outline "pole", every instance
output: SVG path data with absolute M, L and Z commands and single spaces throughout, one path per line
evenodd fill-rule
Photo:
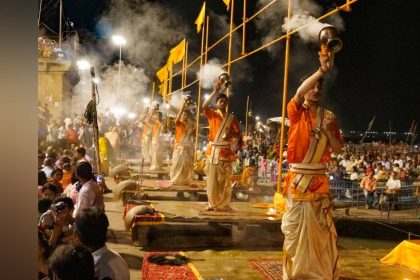
M 122 50 L 122 46 L 120 43 L 119 48 L 119 65 L 118 69 L 119 67 L 118 77 L 117 92 L 117 96 L 119 99 L 120 95 L 120 81 L 121 65 L 121 58 Z
M 188 42 L 187 40 L 186 45 L 185 58 L 185 62 L 184 81 L 183 90 L 185 86 L 186 86 L 187 82 L 187 77 L 188 61 Z
M 246 111 L 245 122 L 246 120 L 245 127 L 245 134 L 247 137 L 248 133 L 248 122 L 249 106 L 249 94 L 247 97 Z
M 244 55 L 246 52 L 245 40 L 246 36 L 246 0 L 243 0 L 243 17 L 242 38 L 242 53 L 240 54 Z
M 232 36 L 233 24 L 234 6 L 234 0 L 231 0 L 231 8 L 230 6 L 231 11 L 230 20 L 229 43 L 228 54 L 227 71 L 230 77 L 231 64 L 232 46 Z M 226 93 L 229 98 L 230 89 L 228 88 L 227 88 Z
M 99 148 L 98 133 L 99 135 L 98 128 L 97 114 L 96 101 L 96 85 L 94 81 L 93 80 L 95 77 L 94 67 L 92 65 L 91 70 L 91 76 L 92 92 L 93 112 L 93 123 L 92 123 L 94 135 L 95 158 L 96 169 L 100 175 L 102 171 L 101 169 L 99 153 Z
M 203 63 L 204 41 L 204 31 L 202 30 L 201 48 L 200 61 L 200 76 L 198 82 L 198 93 L 197 104 L 196 123 L 196 134 L 195 138 L 194 155 L 194 162 L 196 162 L 197 158 L 198 143 L 199 125 L 199 121 L 201 102 L 201 83 L 202 79 L 201 79 Z
M 62 0 L 60 0 L 59 7 L 59 47 L 61 50 L 62 38 L 62 12 L 63 14 Z
M 282 160 L 284 144 L 285 121 L 286 105 L 287 90 L 288 78 L 289 57 L 290 47 L 290 36 L 286 36 L 286 41 L 285 55 L 284 74 L 283 92 L 282 107 L 282 116 L 281 129 L 279 153 L 278 174 L 278 178 L 277 193 L 282 193 Z M 288 5 L 288 16 L 287 33 L 289 33 L 290 29 L 291 7 L 291 0 L 289 0 Z
M 207 54 L 208 45 L 208 41 L 209 25 L 209 16 L 205 17 L 207 18 L 206 27 L 206 35 L 205 44 L 205 48 L 206 52 L 205 50 L 204 64 L 208 63 L 207 62 L 207 58 L 208 52 Z

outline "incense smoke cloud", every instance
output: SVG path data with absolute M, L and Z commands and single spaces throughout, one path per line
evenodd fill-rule
M 106 39 L 97 47 L 84 46 L 83 51 L 88 54 L 90 62 L 94 65 L 101 65 L 101 81 L 98 85 L 100 97 L 99 111 L 115 106 L 117 103 L 131 111 L 144 108 L 143 97 L 151 97 L 150 77 L 166 63 L 170 49 L 180 42 L 188 32 L 188 28 L 180 16 L 169 9 L 158 3 L 151 3 L 144 0 L 121 1 L 117 0 L 112 0 L 109 9 L 98 22 L 96 28 L 102 37 Z M 118 53 L 118 47 L 111 42 L 111 38 L 115 33 L 124 37 L 127 42 L 121 49 L 122 56 L 120 86 L 120 98 L 117 97 L 118 88 L 118 61 L 113 65 L 109 66 L 105 65 L 104 57 L 110 59 Z M 90 78 L 82 73 L 80 82 L 73 90 L 80 97 L 77 102 L 79 111 L 84 110 L 85 105 L 90 99 L 90 82 Z M 100 54 L 102 59 L 95 58 Z M 126 61 L 130 61 L 129 65 Z
M 122 1 L 114 0 L 108 13 L 104 15 L 98 24 L 110 24 L 114 26 L 113 33 L 120 34 L 126 38 L 127 43 L 122 49 L 124 54 L 133 64 L 140 65 L 145 68 L 148 73 L 155 73 L 165 63 L 169 53 L 169 50 L 182 40 L 189 29 L 180 16 L 178 16 L 171 10 L 157 3 L 151 3 L 144 0 L 126 1 Z
M 222 66 L 220 62 L 217 58 L 212 58 L 214 59 L 209 60 L 207 64 L 203 65 L 202 69 L 196 73 L 197 77 L 201 79 L 201 82 L 202 88 L 207 89 L 212 89 L 215 83 L 217 82 L 219 75 L 226 71 L 222 70 Z
M 293 1 L 291 9 L 292 11 L 292 16 L 290 20 L 290 31 L 309 23 L 312 23 L 306 27 L 301 29 L 298 33 L 299 37 L 306 43 L 318 43 L 318 34 L 321 29 L 328 24 L 331 24 L 335 26 L 339 32 L 344 30 L 344 22 L 338 13 L 333 14 L 325 19 L 326 23 L 322 23 L 314 20 L 324 12 L 322 7 L 310 0 L 303 0 L 301 1 Z M 287 14 L 288 4 L 286 0 L 282 0 L 273 4 L 256 19 L 256 26 L 257 28 L 263 36 L 262 41 L 263 44 L 267 43 L 279 37 L 287 31 Z M 280 53 L 278 48 L 279 44 L 275 44 L 268 48 L 268 52 L 275 58 Z M 259 0 L 258 7 L 261 8 L 268 4 L 271 0 Z M 283 24 L 279 24 L 279 19 L 283 18 Z

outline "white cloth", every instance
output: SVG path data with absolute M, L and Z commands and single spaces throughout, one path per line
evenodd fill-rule
M 283 215 L 281 228 L 285 236 L 283 251 L 285 255 L 283 267 L 283 279 L 339 279 L 338 263 L 337 236 L 336 230 L 332 219 L 331 202 L 329 198 L 325 198 L 316 201 L 300 202 L 292 201 L 288 196 L 286 199 L 286 213 Z
M 159 139 L 154 138 L 152 139 L 151 152 L 151 165 L 149 170 L 158 170 L 162 169 L 163 165 L 163 161 L 162 152 L 160 146 Z
M 148 138 L 149 137 L 144 136 L 142 140 L 142 155 L 145 161 L 150 162 L 151 157 L 150 153 L 151 147 L 150 142 Z
M 49 166 L 45 166 L 40 170 L 43 171 L 46 175 L 47 179 L 50 179 L 51 178 L 51 174 L 54 169 L 53 167 Z
M 209 208 L 210 207 L 217 210 L 221 210 L 229 204 L 231 198 L 232 188 L 230 183 L 230 179 L 232 171 L 232 165 L 230 161 L 223 161 L 219 160 L 218 164 L 211 163 L 207 159 L 207 164 L 205 170 L 207 177 L 207 192 Z
M 130 280 L 129 268 L 127 262 L 122 258 L 120 254 L 104 246 L 92 253 L 94 261 L 95 272 L 95 276 L 99 278 L 104 277 L 109 277 L 114 280 Z
M 76 201 L 75 208 L 73 212 L 73 217 L 77 217 L 76 216 L 78 212 L 88 208 L 95 207 L 99 210 L 104 210 L 105 207 L 103 199 L 103 193 L 97 183 L 92 180 L 90 180 L 83 184 L 77 196 Z
M 193 159 L 194 155 L 190 150 L 183 147 L 179 147 L 173 152 L 172 163 L 170 171 L 170 178 L 171 182 L 175 185 L 188 185 L 193 182 L 194 174 L 194 170 Z
M 401 188 L 401 183 L 399 179 L 390 179 L 392 178 L 388 179 L 387 183 L 386 184 L 387 189 L 390 190 L 400 190 Z

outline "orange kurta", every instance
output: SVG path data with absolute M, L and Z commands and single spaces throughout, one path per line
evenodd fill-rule
M 287 163 L 301 163 L 303 160 L 308 150 L 311 136 L 311 132 L 316 126 L 317 121 L 316 118 L 316 114 L 313 114 L 302 106 L 298 107 L 293 98 L 287 106 L 288 117 L 290 121 L 290 126 L 288 134 Z M 306 190 L 305 193 L 329 193 L 329 179 L 325 176 L 320 175 L 314 178 L 310 185 Z M 296 175 L 297 174 L 288 170 L 285 179 L 283 192 L 287 193 L 288 189 L 291 185 Z M 331 149 L 327 143 L 324 153 L 319 163 L 327 163 L 331 158 Z M 339 131 L 337 123 L 334 123 L 334 127 L 333 132 L 338 139 L 342 140 L 342 137 Z M 296 193 L 297 191 L 293 188 L 291 188 L 291 193 Z
M 209 125 L 209 130 L 208 141 L 214 141 L 218 130 L 223 120 L 223 116 L 220 110 L 215 110 L 208 108 L 204 110 L 204 115 L 207 117 Z M 231 148 L 221 148 L 219 156 L 221 160 L 229 160 L 234 159 L 235 155 Z M 230 131 L 234 134 L 239 135 L 240 129 L 236 117 L 234 117 L 230 127 Z M 209 144 L 206 151 L 206 156 L 210 156 L 212 148 Z M 223 141 L 232 141 L 231 135 Z
M 179 144 L 181 141 L 186 129 L 186 125 L 183 122 L 179 121 L 175 123 L 175 144 Z

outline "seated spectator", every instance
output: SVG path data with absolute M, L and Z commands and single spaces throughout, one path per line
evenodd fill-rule
M 378 181 L 383 181 L 388 180 L 388 172 L 385 167 L 381 165 L 381 168 L 375 176 Z
M 46 158 L 44 161 L 42 170 L 42 172 L 43 170 L 47 177 L 47 179 L 50 179 L 52 173 L 54 169 L 54 163 L 53 159 L 49 158 Z
M 57 186 L 58 190 L 58 192 L 61 194 L 63 192 L 63 188 L 61 182 L 61 181 L 63 177 L 63 170 L 59 168 L 57 168 L 52 171 L 50 179 L 49 178 L 48 182 L 53 184 Z
M 41 199 L 43 197 L 43 193 L 42 189 L 45 184 L 46 184 L 48 180 L 46 175 L 45 172 L 40 170 L 39 172 L 38 170 L 38 199 Z
M 401 169 L 399 177 L 400 180 L 408 180 L 409 178 L 409 169 L 406 167 L 405 167 Z
M 46 234 L 50 239 L 50 245 L 54 246 L 58 243 L 66 243 L 72 239 L 73 228 L 72 226 L 73 222 L 72 213 L 74 206 L 73 202 L 70 198 L 66 197 L 60 197 L 54 201 L 49 210 L 42 215 L 39 220 L 39 227 L 43 229 Z
M 63 188 L 63 192 L 67 187 L 67 186 L 71 184 L 71 178 L 73 174 L 72 175 L 71 164 L 69 163 L 65 163 L 63 166 L 63 176 L 61 180 L 61 184 Z
M 125 260 L 116 252 L 107 248 L 106 244 L 106 239 L 109 222 L 105 213 L 101 210 L 90 208 L 79 212 L 75 219 L 76 234 L 81 243 L 87 247 L 92 254 L 94 260 L 95 272 L 95 276 L 100 277 L 108 277 L 115 280 L 126 280 L 130 279 L 128 266 Z
M 95 275 L 93 257 L 86 247 L 81 245 L 66 244 L 68 245 L 61 245 L 56 248 L 49 259 L 49 269 L 51 273 L 54 280 L 94 280 L 94 273 Z
M 51 205 L 52 205 L 52 200 L 48 198 L 40 198 L 42 199 L 38 200 L 38 222 L 42 214 L 43 214 L 49 210 Z
M 46 183 L 42 188 L 42 196 L 45 197 L 46 197 L 54 201 L 54 199 L 60 196 L 60 194 L 57 186 L 51 183 Z
M 94 180 L 94 175 L 92 172 L 92 166 L 87 162 L 79 162 L 76 167 L 76 171 L 75 174 L 80 184 L 80 188 L 78 191 L 75 208 L 73 215 L 75 217 L 79 211 L 92 207 L 96 207 L 100 210 L 104 210 L 103 192 L 99 186 Z
M 51 253 L 51 248 L 49 245 L 48 239 L 44 232 L 42 230 L 38 230 L 38 280 L 49 280 L 48 273 L 48 259 Z
M 90 158 L 88 157 L 86 153 L 86 149 L 83 147 L 77 147 L 75 150 L 75 158 L 77 159 L 77 163 L 84 162 L 91 162 Z
M 342 169 L 341 169 L 336 161 L 333 161 L 332 166 L 330 172 L 330 179 L 333 180 L 340 181 L 344 179 L 344 173 Z
M 396 210 L 398 209 L 398 196 L 401 190 L 401 183 L 399 179 L 397 177 L 397 173 L 394 171 L 392 171 L 388 180 L 386 184 L 386 189 L 384 190 L 384 194 L 387 198 L 386 199 L 390 202 L 391 206 L 391 209 Z
M 357 167 L 355 166 L 353 166 L 353 169 L 351 174 L 350 175 L 349 179 L 352 181 L 357 181 L 359 179 L 359 175 L 357 171 Z
M 376 186 L 377 188 L 377 181 L 374 177 L 374 172 L 373 170 L 365 176 L 360 183 L 360 187 L 363 189 L 365 197 L 366 209 L 370 209 L 376 201 L 377 199 Z

